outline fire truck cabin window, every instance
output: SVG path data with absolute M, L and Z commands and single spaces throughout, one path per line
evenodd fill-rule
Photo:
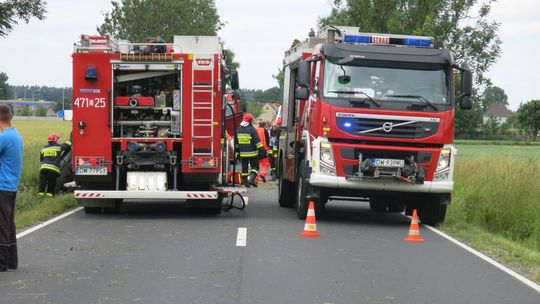
M 383 101 L 387 100 L 396 101 L 408 101 L 412 99 L 391 95 L 409 95 L 420 96 L 435 104 L 446 104 L 450 103 L 449 92 L 450 74 L 445 72 L 443 64 L 426 64 L 377 61 L 355 61 L 342 65 L 338 64 L 339 58 L 330 58 L 325 62 L 324 77 L 324 96 L 331 98 L 367 98 L 366 95 L 374 99 Z

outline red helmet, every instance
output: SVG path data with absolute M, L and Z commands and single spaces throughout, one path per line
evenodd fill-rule
M 243 119 L 243 121 L 250 123 L 252 123 L 252 122 L 254 119 L 253 115 L 249 113 L 245 113 L 247 114 L 244 114 Z
M 59 141 L 57 140 L 61 137 L 55 133 L 53 133 L 48 136 L 48 141 L 50 142 L 54 142 Z

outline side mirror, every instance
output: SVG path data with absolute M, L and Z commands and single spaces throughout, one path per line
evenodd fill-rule
M 234 90 L 238 90 L 239 88 L 239 80 L 238 71 L 235 70 L 231 72 L 231 89 Z
M 472 101 L 470 97 L 468 96 L 463 96 L 460 101 L 460 108 L 464 110 L 468 110 L 472 108 Z
M 462 92 L 461 96 L 466 96 L 470 97 L 472 94 L 472 82 L 473 78 L 472 73 L 470 70 L 463 70 L 461 76 L 461 92 Z
M 307 100 L 309 97 L 309 91 L 307 87 L 297 87 L 295 90 L 295 99 L 302 100 Z
M 311 62 L 307 61 L 300 61 L 299 64 L 296 80 L 299 86 L 308 88 L 310 84 L 311 68 Z

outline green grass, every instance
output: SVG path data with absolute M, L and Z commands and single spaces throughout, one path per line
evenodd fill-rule
M 489 157 L 495 162 L 502 162 L 508 159 L 498 159 L 502 157 L 509 157 L 524 161 L 535 158 L 536 158 L 537 162 L 540 157 L 540 146 L 513 146 L 479 145 L 467 145 L 460 144 L 456 145 L 458 150 L 457 161 L 458 166 L 462 163 L 467 163 L 469 158 L 482 158 Z
M 530 146 L 462 145 L 458 145 L 458 152 L 455 175 L 455 186 L 453 194 L 453 201 L 448 210 L 447 217 L 442 229 L 503 262 L 528 271 L 522 271 L 532 279 L 540 282 L 540 147 Z
M 62 142 L 68 139 L 71 128 L 71 122 L 63 121 L 13 121 L 13 125 L 22 135 L 24 144 L 23 153 L 23 166 L 21 174 L 21 182 L 17 196 L 15 217 L 18 230 L 34 225 L 66 210 L 74 207 L 77 205 L 75 200 L 71 194 L 61 195 L 48 199 L 38 199 L 36 196 L 38 184 L 39 170 L 39 152 L 43 146 L 47 144 L 47 136 L 51 133 L 58 133 L 61 137 L 60 141 Z
M 522 141 L 500 140 L 472 140 L 458 139 L 454 141 L 456 145 L 497 145 L 518 146 L 540 146 L 540 141 Z

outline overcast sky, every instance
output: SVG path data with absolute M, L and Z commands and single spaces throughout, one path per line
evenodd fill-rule
M 241 65 L 240 72 L 241 87 L 263 89 L 277 85 L 272 77 L 281 65 L 284 50 L 289 47 L 294 38 L 304 39 L 312 26 L 315 28 L 319 17 L 330 13 L 330 0 L 275 0 L 271 1 L 253 0 L 215 0 L 222 20 L 228 23 L 219 34 L 226 43 L 226 47 L 232 49 Z M 80 34 L 96 34 L 96 26 L 103 22 L 103 13 L 111 10 L 110 0 L 77 1 L 67 0 L 47 0 L 48 4 L 47 20 L 41 21 L 33 20 L 28 24 L 21 23 L 5 38 L 0 38 L 0 71 L 8 73 L 10 85 L 21 85 L 71 86 L 71 60 L 72 44 L 77 41 Z M 540 91 L 535 91 L 540 85 L 540 19 L 536 16 L 540 9 L 540 0 L 500 0 L 493 5 L 491 17 L 501 23 L 499 34 L 502 41 L 503 54 L 492 68 L 489 74 L 494 84 L 503 88 L 507 93 L 512 109 L 517 109 L 519 103 L 533 99 L 540 99 Z

